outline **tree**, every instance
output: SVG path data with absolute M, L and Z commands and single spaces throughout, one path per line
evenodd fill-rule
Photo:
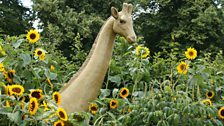
M 8 35 L 15 35 L 24 34 L 28 28 L 31 28 L 32 24 L 31 20 L 32 18 L 32 13 L 30 9 L 22 6 L 21 2 L 18 0 L 1 0 L 0 7 L 0 33 Z
M 166 48 L 170 48 L 170 42 L 178 42 L 181 44 L 177 47 L 184 49 L 188 46 L 192 46 L 200 50 L 207 49 L 211 47 L 222 47 L 224 46 L 223 42 L 224 38 L 224 16 L 223 9 L 222 5 L 223 5 L 221 1 L 205 0 L 200 1 L 190 0 L 152 0 L 148 1 L 142 1 L 140 7 L 143 9 L 147 9 L 151 11 L 147 13 L 142 13 L 138 15 L 138 17 L 135 22 L 138 27 L 138 33 L 143 35 L 147 43 L 146 44 L 154 51 L 160 50 L 165 47 Z
M 83 45 L 86 50 L 89 50 L 96 36 L 99 31 L 101 26 L 105 20 L 111 15 L 110 9 L 112 5 L 116 7 L 121 8 L 122 4 L 125 0 L 68 0 L 33 0 L 34 4 L 33 8 L 36 12 L 42 24 L 40 26 L 43 30 L 42 36 L 50 39 L 48 40 L 52 42 L 57 43 L 59 50 L 63 50 L 64 56 L 72 58 L 69 54 L 78 55 L 78 51 Z M 74 37 L 79 33 L 80 37 L 82 43 L 78 45 Z M 132 2 L 136 0 L 130 0 L 125 2 Z M 75 53 L 71 48 L 76 48 Z

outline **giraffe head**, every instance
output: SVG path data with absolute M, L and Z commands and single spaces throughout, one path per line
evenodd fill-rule
M 133 6 L 130 4 L 124 3 L 123 6 L 122 11 L 118 12 L 117 8 L 111 7 L 111 13 L 115 20 L 114 19 L 113 30 L 114 32 L 121 35 L 121 36 L 125 37 L 128 42 L 131 43 L 135 42 L 136 40 L 136 35 L 133 28 L 132 14 Z

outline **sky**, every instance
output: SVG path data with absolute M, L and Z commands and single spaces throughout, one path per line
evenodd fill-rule
M 21 0 L 24 6 L 30 8 L 31 8 L 32 3 L 31 0 Z
M 32 2 L 31 0 L 21 0 L 23 4 L 23 6 L 27 7 L 28 8 L 33 8 L 31 7 L 33 3 Z M 40 21 L 36 20 L 33 22 L 33 27 L 39 31 L 41 31 L 40 28 L 39 30 L 37 26 L 39 22 Z

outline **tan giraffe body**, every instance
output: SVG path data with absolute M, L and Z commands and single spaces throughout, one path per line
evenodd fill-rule
M 131 43 L 135 41 L 136 37 L 133 29 L 132 22 L 131 13 L 133 8 L 131 4 L 124 3 L 122 11 L 118 13 L 117 9 L 111 7 L 112 15 L 105 23 L 101 29 L 95 41 L 88 57 L 76 75 L 72 77 L 68 84 L 63 87 L 60 91 L 61 97 L 61 102 L 60 107 L 64 108 L 68 113 L 84 111 L 88 110 L 89 102 L 90 102 L 96 99 L 98 95 L 102 85 L 105 75 L 107 71 L 112 54 L 116 34 L 119 34 L 123 36 Z

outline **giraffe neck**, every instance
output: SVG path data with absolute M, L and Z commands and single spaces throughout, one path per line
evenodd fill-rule
M 60 91 L 61 95 L 61 107 L 62 107 L 68 112 L 74 112 L 86 110 L 88 108 L 89 102 L 97 98 L 98 94 L 103 82 L 112 54 L 113 47 L 116 34 L 115 34 L 113 30 L 113 26 L 114 18 L 110 17 L 103 26 L 100 31 L 94 43 L 93 48 L 90 52 L 89 57 L 79 71 L 77 75 L 72 78 L 69 82 L 67 87 Z

